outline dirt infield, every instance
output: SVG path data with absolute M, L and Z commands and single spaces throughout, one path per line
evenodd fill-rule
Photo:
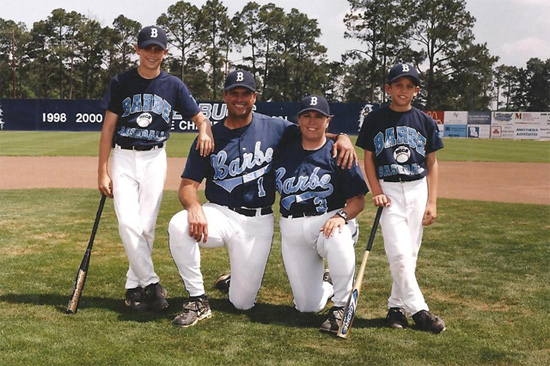
M 550 164 L 532 163 L 480 163 L 458 162 L 439 162 L 440 174 L 439 197 L 473 200 L 518 203 L 550 204 Z M 65 188 L 97 188 L 97 157 L 0 157 L 0 189 Z M 185 163 L 185 158 L 169 158 L 168 165 L 168 171 L 165 189 L 170 190 L 177 190 L 180 182 L 180 175 Z

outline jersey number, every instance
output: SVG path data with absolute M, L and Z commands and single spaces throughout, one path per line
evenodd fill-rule
M 326 199 L 318 197 L 316 197 L 313 202 L 317 207 L 316 206 L 316 210 L 317 212 L 326 213 L 328 210 L 328 208 Z
M 266 193 L 263 186 L 263 178 L 265 177 L 260 177 L 257 182 L 258 188 L 258 197 L 262 197 L 266 196 Z

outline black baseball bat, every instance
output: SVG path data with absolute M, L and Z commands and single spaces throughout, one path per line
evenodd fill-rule
M 342 321 L 337 332 L 337 336 L 344 339 L 348 339 L 355 316 L 359 297 L 365 272 L 366 266 L 370 251 L 371 251 L 374 239 L 382 212 L 383 207 L 379 207 L 377 211 L 368 242 L 367 246 L 360 268 L 346 304 Z
M 79 303 L 87 276 L 91 253 L 95 237 L 105 202 L 107 196 L 102 195 L 96 215 L 95 220 L 91 234 L 83 259 L 77 272 L 71 296 L 67 307 L 66 314 L 74 314 L 77 312 Z

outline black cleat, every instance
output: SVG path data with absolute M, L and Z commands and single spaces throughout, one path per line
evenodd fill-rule
M 127 289 L 125 295 L 125 305 L 134 311 L 138 312 L 142 312 L 148 310 L 149 306 L 144 298 L 144 290 L 140 287 L 135 287 L 137 288 Z
M 231 278 L 231 274 L 227 274 L 221 274 L 215 282 L 214 285 L 215 288 L 224 293 L 228 293 L 229 291 L 230 282 Z
M 167 295 L 167 291 L 159 283 L 155 283 L 147 286 L 144 290 L 144 294 L 145 300 L 149 306 L 150 310 L 157 311 L 161 311 L 169 307 L 169 305 L 166 299 Z
M 415 322 L 415 328 L 422 331 L 428 331 L 433 333 L 438 334 L 447 329 L 446 328 L 444 321 L 440 318 L 436 316 L 425 310 L 422 310 L 411 316 Z
M 403 329 L 409 327 L 408 322 L 405 313 L 404 309 L 396 307 L 393 307 L 388 310 L 388 314 L 387 315 L 386 320 L 389 326 L 390 327 L 396 329 Z

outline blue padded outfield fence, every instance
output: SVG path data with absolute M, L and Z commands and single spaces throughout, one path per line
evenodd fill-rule
M 100 100 L 64 100 L 42 99 L 0 99 L 0 129 L 5 130 L 34 131 L 101 131 L 104 115 L 104 103 Z M 550 112 L 503 112 L 481 111 L 424 111 L 437 120 L 442 137 L 475 138 L 489 138 L 550 140 Z M 329 103 L 334 118 L 329 127 L 329 131 L 337 133 L 357 134 L 365 116 L 380 106 L 373 103 Z M 296 115 L 299 109 L 299 102 L 256 102 L 255 111 L 268 115 L 280 117 L 292 121 L 296 121 Z M 214 123 L 222 121 L 228 113 L 224 102 L 198 102 L 202 112 Z M 184 120 L 177 112 L 172 112 L 172 132 L 195 132 L 196 128 L 192 122 Z

